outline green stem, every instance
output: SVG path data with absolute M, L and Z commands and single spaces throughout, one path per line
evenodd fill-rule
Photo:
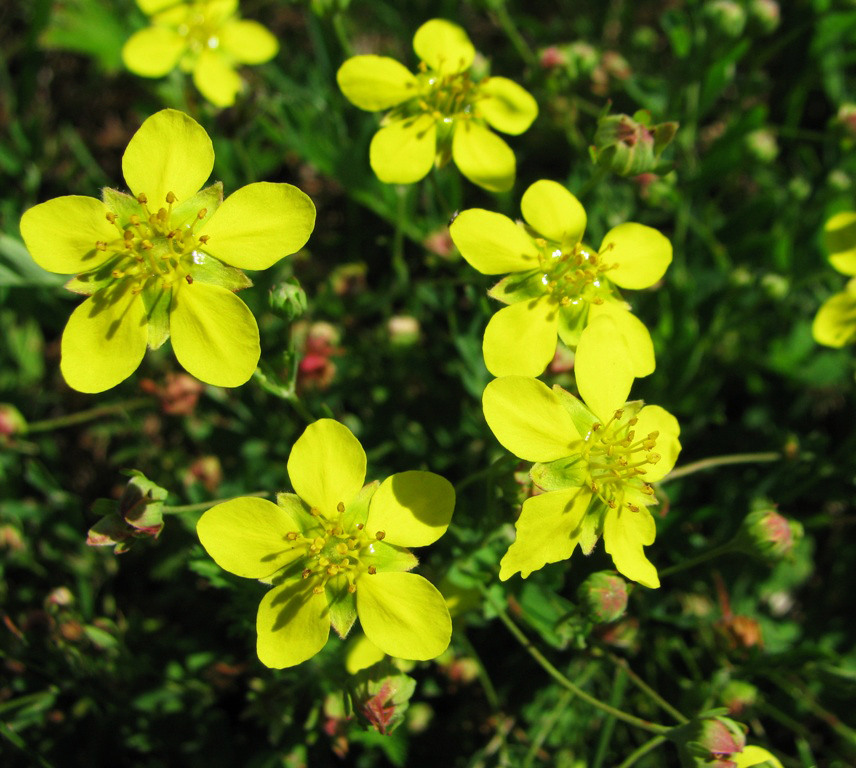
M 505 0 L 493 0 L 489 5 L 494 12 L 499 23 L 506 35 L 521 58 L 529 67 L 536 68 L 538 64 L 537 58 L 533 53 L 531 48 L 518 31 L 505 5 Z
M 740 551 L 740 547 L 735 538 L 728 542 L 690 559 L 658 571 L 660 577 L 665 577 L 693 567 L 722 555 Z
M 575 695 L 601 711 L 626 723 L 655 734 L 666 734 L 671 730 L 669 727 L 651 722 L 627 713 L 601 701 L 578 687 L 557 669 L 531 642 L 507 614 L 503 607 L 497 604 L 484 586 L 480 585 L 483 593 L 487 600 L 491 603 L 500 619 L 515 638 L 537 663 L 557 682 Z
M 349 40 L 345 27 L 343 14 L 336 10 L 331 19 L 333 28 L 337 39 L 342 49 L 345 58 L 353 56 L 353 49 Z
M 627 661 L 608 652 L 605 657 L 619 668 L 624 670 L 630 679 L 636 686 L 659 706 L 682 724 L 689 722 L 689 719 L 664 699 L 631 669 Z
M 477 667 L 477 674 L 488 702 L 495 713 L 500 712 L 501 708 L 498 696 L 481 658 L 465 633 L 461 632 L 457 637 L 458 641 L 464 645 L 466 653 L 475 660 Z
M 392 243 L 392 265 L 401 291 L 406 293 L 409 280 L 409 271 L 404 254 L 404 238 L 406 202 L 405 197 L 406 193 L 405 188 L 399 186 L 396 190 L 397 195 L 395 228 Z
M 139 398 L 110 405 L 101 406 L 76 413 L 49 419 L 29 423 L 27 427 L 27 433 L 50 431 L 56 429 L 74 425 L 99 418 L 103 416 L 118 414 L 123 414 L 128 411 L 143 407 L 155 403 L 151 398 Z
M 551 713 L 543 722 L 541 727 L 532 742 L 528 750 L 521 768 L 531 768 L 544 742 L 549 734 L 553 729 L 558 719 L 565 709 L 573 696 L 572 691 L 566 690 L 561 693 L 556 705 Z
M 660 745 L 666 740 L 664 736 L 659 735 L 654 737 L 639 747 L 624 760 L 617 768 L 629 768 L 644 756 Z
M 746 463 L 757 463 L 777 461 L 782 458 L 782 454 L 778 452 L 763 452 L 759 453 L 738 454 L 707 458 L 674 469 L 659 483 L 663 483 L 693 474 L 696 472 L 722 466 Z
M 200 511 L 204 511 L 218 504 L 239 498 L 252 497 L 264 497 L 269 495 L 269 491 L 258 491 L 250 493 L 240 495 L 242 496 L 224 498 L 192 504 L 175 506 L 166 506 L 162 507 L 162 514 L 179 514 Z

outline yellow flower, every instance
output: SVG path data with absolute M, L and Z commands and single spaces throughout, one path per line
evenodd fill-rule
M 557 182 L 541 180 L 528 187 L 520 203 L 525 224 L 516 223 L 506 216 L 478 208 L 462 211 L 450 226 L 451 237 L 465 259 L 482 274 L 512 273 L 492 288 L 489 295 L 509 305 L 495 314 L 485 330 L 483 349 L 486 367 L 494 376 L 513 375 L 539 376 L 556 353 L 557 336 L 571 348 L 577 347 L 586 324 L 598 316 L 609 316 L 618 327 L 618 333 L 632 359 L 634 376 L 650 375 L 655 366 L 653 346 L 647 327 L 631 313 L 618 288 L 639 289 L 649 287 L 661 279 L 672 259 L 672 247 L 667 238 L 653 228 L 635 223 L 621 223 L 606 234 L 597 252 L 582 241 L 587 221 L 585 210 L 575 196 Z
M 827 346 L 839 348 L 856 341 L 856 277 L 848 282 L 843 292 L 836 293 L 825 301 L 815 317 L 812 329 L 815 340 L 819 343 Z M 856 276 L 856 212 L 841 212 L 830 218 L 826 223 L 824 229 L 824 242 L 830 254 L 829 259 L 835 269 L 848 276 Z
M 238 19 L 238 0 L 192 0 L 188 3 L 177 0 L 137 0 L 138 7 L 151 18 L 151 26 L 135 33 L 125 44 L 122 54 L 126 67 L 137 75 L 155 78 L 164 76 L 177 67 L 192 74 L 195 85 L 207 100 L 219 107 L 232 106 L 243 84 L 234 67 L 241 64 L 261 64 L 273 58 L 278 50 L 278 41 L 266 28 L 256 22 Z
M 417 76 L 392 58 L 374 55 L 355 56 L 344 62 L 337 73 L 337 80 L 343 93 L 355 106 L 368 111 L 390 110 L 370 146 L 370 164 L 380 180 L 387 183 L 413 183 L 425 177 L 434 165 L 441 167 L 451 159 L 470 181 L 492 191 L 505 191 L 513 185 L 516 169 L 513 151 L 488 126 L 507 134 L 518 135 L 527 130 L 537 115 L 537 104 L 528 92 L 512 81 L 502 77 L 489 77 L 474 83 L 469 71 L 475 56 L 475 49 L 463 29 L 447 20 L 435 19 L 424 23 L 415 33 L 413 44 L 421 62 Z
M 263 664 L 276 668 L 294 666 L 316 655 L 326 644 L 331 626 L 344 638 L 358 619 L 368 640 L 384 653 L 401 659 L 424 660 L 435 658 L 447 649 L 451 635 L 451 618 L 441 593 L 423 577 L 408 573 L 418 562 L 407 548 L 427 545 L 437 540 L 449 526 L 456 498 L 451 484 L 439 475 L 422 471 L 403 472 L 365 486 L 366 456 L 358 440 L 345 426 L 326 418 L 311 424 L 293 447 L 286 467 L 296 494 L 280 493 L 275 504 L 259 498 L 240 498 L 214 506 L 201 517 L 196 528 L 202 544 L 219 566 L 236 575 L 258 579 L 274 585 L 263 598 L 257 614 L 258 654 Z
M 82 392 L 101 392 L 118 384 L 137 370 L 147 347 L 158 348 L 170 337 L 177 359 L 189 373 L 210 384 L 235 388 L 250 379 L 260 356 L 259 331 L 251 311 L 233 292 L 252 284 L 240 269 L 264 270 L 305 244 L 314 226 L 315 208 L 309 197 L 291 184 L 255 183 L 242 187 L 224 201 L 221 182 L 196 192 L 209 177 L 214 163 L 213 147 L 205 130 L 188 116 L 175 110 L 164 110 L 147 119 L 130 141 L 122 160 L 125 180 L 133 196 L 105 187 L 102 201 L 84 196 L 64 196 L 35 206 L 22 215 L 21 232 L 34 261 L 46 270 L 63 274 L 79 273 L 65 287 L 90 297 L 73 312 L 63 333 L 61 368 L 68 385 Z
M 783 768 L 781 762 L 767 750 L 756 746 L 748 745 L 739 753 L 731 754 L 728 759 L 731 760 L 736 768 L 752 768 L 757 766 L 757 768 Z

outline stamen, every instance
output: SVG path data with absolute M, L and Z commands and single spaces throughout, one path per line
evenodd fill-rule
M 384 531 L 377 531 L 376 535 L 376 539 L 379 541 L 384 539 L 386 535 Z

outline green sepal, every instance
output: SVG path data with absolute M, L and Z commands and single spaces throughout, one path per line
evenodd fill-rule
M 558 313 L 558 334 L 561 340 L 570 348 L 576 348 L 579 342 L 580 337 L 587 323 L 589 312 L 589 306 L 586 301 L 580 300 L 578 304 L 567 307 L 561 307 Z
M 364 486 L 360 491 L 356 498 L 347 505 L 342 523 L 344 531 L 352 531 L 359 526 L 364 526 L 368 516 L 370 502 L 375 492 L 381 483 L 377 480 Z
M 542 270 L 533 270 L 520 274 L 512 274 L 502 279 L 487 292 L 489 296 L 506 304 L 510 304 L 529 299 L 537 298 L 543 295 L 545 290 L 542 280 Z
M 380 572 L 403 572 L 410 571 L 418 564 L 418 560 L 408 549 L 380 541 L 374 541 L 369 546 L 368 551 L 360 556 L 360 562 L 367 566 L 373 566 Z
M 579 455 L 563 458 L 549 463 L 535 463 L 530 471 L 530 478 L 540 488 L 546 491 L 554 491 L 586 485 L 586 478 L 588 470 L 587 464 Z
M 102 189 L 102 200 L 109 209 L 118 216 L 117 224 L 123 228 L 129 226 L 131 215 L 137 215 L 143 220 L 148 219 L 145 210 L 135 197 L 111 188 L 107 187 Z
M 170 335 L 169 314 L 172 288 L 165 290 L 160 283 L 149 281 L 141 294 L 146 311 L 148 323 L 148 346 L 152 349 L 157 349 L 163 345 Z
M 234 292 L 252 286 L 252 281 L 239 269 L 227 265 L 215 258 L 200 250 L 192 253 L 192 265 L 189 269 L 189 273 L 194 281 L 220 286 Z
M 598 496 L 593 496 L 589 507 L 580 524 L 580 534 L 578 542 L 580 549 L 586 556 L 590 555 L 603 532 L 604 518 L 607 508 L 606 504 L 600 500 Z
M 349 583 L 344 575 L 340 574 L 329 579 L 325 586 L 326 595 L 329 609 L 329 617 L 333 628 L 341 638 L 345 638 L 351 629 L 357 617 L 356 594 L 348 591 Z
M 119 254 L 114 258 L 109 260 L 100 266 L 95 270 L 79 274 L 74 277 L 65 283 L 66 290 L 82 295 L 91 296 L 97 291 L 105 287 L 116 279 L 112 274 L 113 270 L 119 261 L 125 257 L 125 254 Z
M 178 201 L 173 207 L 170 223 L 174 227 L 190 226 L 196 219 L 195 231 L 201 234 L 205 225 L 223 201 L 223 182 L 217 182 L 201 190 L 185 201 Z M 203 208 L 207 212 L 200 220 L 197 215 Z M 151 212 L 155 213 L 157 209 L 153 208 Z M 163 203 L 157 207 L 162 207 Z
M 276 502 L 295 522 L 305 537 L 311 531 L 320 525 L 319 519 L 311 514 L 307 505 L 294 493 L 281 492 L 276 494 Z
M 129 482 L 119 502 L 119 513 L 125 521 L 136 529 L 149 533 L 158 533 L 162 527 L 163 503 L 168 494 L 167 490 L 148 480 L 144 474 L 137 470 L 131 470 L 127 473 L 133 478 Z
M 584 437 L 588 435 L 592 429 L 592 425 L 599 420 L 586 406 L 582 401 L 558 385 L 554 385 L 552 389 L 561 403 L 569 413 L 576 428 L 579 434 Z
M 389 735 L 405 721 L 405 714 L 416 687 L 416 680 L 402 673 L 387 659 L 361 670 L 350 679 L 347 686 L 348 709 L 354 713 L 362 724 L 373 728 L 383 735 Z

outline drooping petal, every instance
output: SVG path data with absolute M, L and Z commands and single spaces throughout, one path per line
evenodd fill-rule
M 607 508 L 604 520 L 603 538 L 606 551 L 611 555 L 616 569 L 627 578 L 650 588 L 658 588 L 660 584 L 656 568 L 646 557 L 642 548 L 653 543 L 656 535 L 656 528 L 654 520 L 647 508 L 642 507 L 637 511 L 633 511 L 626 507 L 619 506 L 615 509 Z
M 655 432 L 659 433 L 656 437 L 656 445 L 652 452 L 660 455 L 660 459 L 654 466 L 646 466 L 646 474 L 644 478 L 646 482 L 655 482 L 666 476 L 673 469 L 682 448 L 679 441 L 680 427 L 676 418 L 662 407 L 654 405 L 644 407 L 638 414 L 635 429 L 637 439 L 643 439 L 648 435 Z
M 357 107 L 369 111 L 375 111 L 388 109 L 418 95 L 418 80 L 405 66 L 392 58 L 374 55 L 362 55 L 349 58 L 340 66 L 336 76 L 338 85 L 346 98 Z
M 424 471 L 408 471 L 392 475 L 381 484 L 372 499 L 365 529 L 370 537 L 374 537 L 380 531 L 384 532 L 384 542 L 403 547 L 417 547 L 431 544 L 444 534 L 450 522 L 455 503 L 455 492 L 451 483 L 439 475 Z
M 335 518 L 339 502 L 347 506 L 358 494 L 364 483 L 366 468 L 366 455 L 358 440 L 347 427 L 331 419 L 321 419 L 309 425 L 294 445 L 288 460 L 287 469 L 292 486 L 299 497 L 326 517 Z
M 831 347 L 839 348 L 856 341 L 856 294 L 848 290 L 833 295 L 822 304 L 813 321 L 812 330 L 813 337 L 818 343 Z
M 460 213 L 450 226 L 450 234 L 454 243 L 468 263 L 483 274 L 501 274 L 531 269 L 537 265 L 538 249 L 530 236 L 511 219 L 501 214 L 481 209 L 469 209 Z
M 627 348 L 631 359 L 634 377 L 640 378 L 651 374 L 655 369 L 655 358 L 653 344 L 650 334 L 646 326 L 620 302 L 606 301 L 600 305 L 592 304 L 589 309 L 589 316 L 592 320 L 601 315 L 607 315 L 613 320 L 627 343 Z
M 557 342 L 558 308 L 543 296 L 537 299 L 525 300 L 500 309 L 491 319 L 486 328 L 483 343 L 483 351 L 486 367 L 495 376 L 517 375 L 538 376 L 543 372 L 555 354 Z
M 209 384 L 224 387 L 236 387 L 245 383 L 252 376 L 260 356 L 259 331 L 253 314 L 240 298 L 225 288 L 200 282 L 187 285 L 179 285 L 173 288 L 170 310 L 170 330 L 173 349 L 180 364 L 195 377 Z
M 199 55 L 193 67 L 192 73 L 194 83 L 205 98 L 214 105 L 223 108 L 232 106 L 243 87 L 243 82 L 237 73 L 231 61 L 219 51 L 205 48 Z
M 847 275 L 856 275 L 856 212 L 849 211 L 837 213 L 824 224 L 824 244 L 830 255 L 830 261 L 836 270 Z
M 490 191 L 497 192 L 506 191 L 513 186 L 516 170 L 516 161 L 512 151 L 506 142 L 477 120 L 466 120 L 455 125 L 452 142 L 452 155 L 455 163 L 463 175 L 472 182 Z
M 740 753 L 733 753 L 729 755 L 728 760 L 732 762 L 736 768 L 753 768 L 756 766 L 765 766 L 770 765 L 774 768 L 783 768 L 781 762 L 767 750 L 753 745 L 746 745 Z
M 271 266 L 286 256 L 294 253 L 306 243 L 314 228 L 316 212 L 311 199 L 297 187 L 284 183 L 257 182 L 244 186 L 226 198 L 199 234 L 209 236 L 205 251 L 225 263 L 240 269 L 262 270 Z
M 225 23 L 219 31 L 219 45 L 238 62 L 251 65 L 260 64 L 268 61 L 276 55 L 279 49 L 279 45 L 277 39 L 267 28 L 255 21 L 234 19 Z
M 214 161 L 214 153 L 211 141 L 204 129 L 190 117 L 177 110 L 165 109 L 149 117 L 131 139 L 123 156 L 122 165 L 125 180 L 135 196 L 143 193 L 147 196 L 150 208 L 156 211 L 161 207 L 165 207 L 167 194 L 171 191 L 180 203 L 200 189 L 211 173 Z
M 590 322 L 581 334 L 575 357 L 575 372 L 577 384 L 581 397 L 592 411 L 604 422 L 609 421 L 615 411 L 623 406 L 627 400 L 634 378 L 633 362 L 627 343 L 613 319 L 607 315 L 601 315 Z
M 385 658 L 385 653 L 376 646 L 366 637 L 364 633 L 361 633 L 350 643 L 345 662 L 345 667 L 348 673 L 352 675 L 381 661 Z
M 312 591 L 313 580 L 298 580 L 276 587 L 267 592 L 260 605 L 257 616 L 257 651 L 260 661 L 268 667 L 278 669 L 294 666 L 314 656 L 324 647 L 329 636 L 330 620 L 327 614 L 327 600 L 324 592 L 317 594 Z
M 219 504 L 206 511 L 199 520 L 196 528 L 201 544 L 216 563 L 225 570 L 240 576 L 250 578 L 265 578 L 305 554 L 305 545 L 296 546 L 285 537 L 290 533 L 299 533 L 299 527 L 284 509 L 269 501 L 260 498 L 244 497 Z
M 365 574 L 357 580 L 357 611 L 362 628 L 369 640 L 385 653 L 398 658 L 414 660 L 427 660 L 435 658 L 445 651 L 451 639 L 451 619 L 443 596 L 433 585 L 421 576 L 410 573 L 379 573 Z
M 580 438 L 570 415 L 554 392 L 539 380 L 520 376 L 509 376 L 496 379 L 488 383 L 483 394 L 483 408 L 486 421 L 499 442 L 513 454 L 527 461 L 548 462 L 572 455 L 573 446 Z
M 131 293 L 130 286 L 114 283 L 97 292 L 77 307 L 70 317 L 63 334 L 61 346 L 61 370 L 68 385 L 81 392 L 96 393 L 112 388 L 130 376 L 142 361 L 147 345 L 147 324 L 143 301 L 139 295 Z
M 119 236 L 117 228 L 105 219 L 110 210 L 97 199 L 84 196 L 62 196 L 37 205 L 27 210 L 21 218 L 20 227 L 23 239 L 34 261 L 43 269 L 62 274 L 72 274 L 94 270 L 113 254 L 95 248 L 97 242 L 111 242 Z
M 586 488 L 572 488 L 547 493 L 527 499 L 524 503 L 516 526 L 517 536 L 500 562 L 500 580 L 506 580 L 519 571 L 524 579 L 548 563 L 554 563 L 570 558 L 578 542 L 582 529 L 582 524 L 593 493 Z
M 432 69 L 443 74 L 452 74 L 465 71 L 471 66 L 475 56 L 475 50 L 466 32 L 457 25 L 442 19 L 432 19 L 422 25 L 415 34 L 413 44 L 416 55 Z
M 186 39 L 181 37 L 175 30 L 167 27 L 151 26 L 138 31 L 131 36 L 124 45 L 122 51 L 122 58 L 126 67 L 137 75 L 154 78 L 161 77 L 169 73 L 177 66 L 179 59 L 186 49 Z
M 370 165 L 380 180 L 386 183 L 399 184 L 415 183 L 426 176 L 433 166 L 436 152 L 436 124 L 434 119 L 427 115 L 421 115 L 415 119 L 397 120 L 383 127 L 375 134 L 370 145 Z
M 585 210 L 577 198 L 563 186 L 554 181 L 540 180 L 531 185 L 525 192 L 521 200 L 521 211 L 524 219 L 538 234 L 552 241 L 573 245 L 581 241 L 587 222 Z
M 669 240 L 658 231 L 650 227 L 636 223 L 628 222 L 619 225 L 608 232 L 604 239 L 599 252 L 601 259 L 617 266 L 606 274 L 610 280 L 622 288 L 635 289 L 648 288 L 661 279 L 672 260 L 672 246 Z
M 508 134 L 519 135 L 528 129 L 538 114 L 537 103 L 530 93 L 512 80 L 502 77 L 491 77 L 479 83 L 478 92 L 480 97 L 477 103 L 478 113 L 495 129 Z

